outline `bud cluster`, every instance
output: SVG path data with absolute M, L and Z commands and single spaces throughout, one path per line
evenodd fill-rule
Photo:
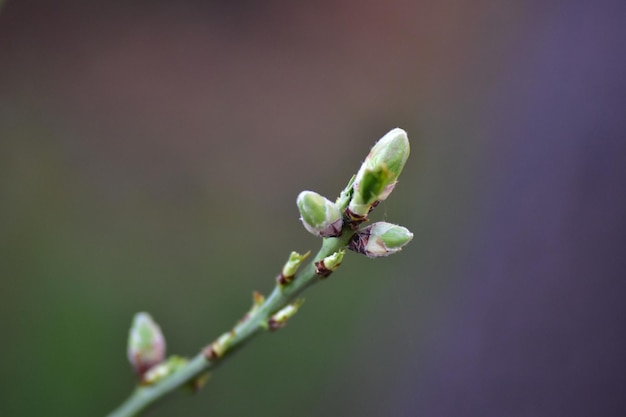
M 377 222 L 365 227 L 361 227 L 370 212 L 393 191 L 409 155 L 409 143 L 406 131 L 396 127 L 383 136 L 372 148 L 356 174 L 352 177 L 335 202 L 313 191 L 302 191 L 297 198 L 297 205 L 303 225 L 309 232 L 318 237 L 326 238 L 317 258 L 301 272 L 302 276 L 296 279 L 298 270 L 310 253 L 301 254 L 292 252 L 282 268 L 277 280 L 277 287 L 267 300 L 259 292 L 253 292 L 253 305 L 237 325 L 204 348 L 201 355 L 210 363 L 219 361 L 231 349 L 235 348 L 253 334 L 258 327 L 274 330 L 281 328 L 295 315 L 303 301 L 292 299 L 310 283 L 327 277 L 340 267 L 347 249 L 371 258 L 384 257 L 399 251 L 412 240 L 413 234 L 404 227 L 385 222 Z M 159 383 L 190 363 L 187 359 L 176 356 L 165 359 L 166 347 L 165 339 L 159 326 L 148 313 L 139 312 L 134 317 L 128 338 L 128 358 L 142 386 Z M 206 381 L 205 376 L 196 374 L 187 382 L 196 390 Z M 178 384 L 182 381 L 169 378 Z
M 302 191 L 296 200 L 303 224 L 308 231 L 319 237 L 340 237 L 345 226 L 354 231 L 347 248 L 372 258 L 384 256 L 397 252 L 412 239 L 413 234 L 406 228 L 388 223 L 380 222 L 359 230 L 359 225 L 368 220 L 367 216 L 379 203 L 387 198 L 393 190 L 408 158 L 410 151 L 410 147 L 407 135 L 403 129 L 395 128 L 383 136 L 372 148 L 357 173 L 342 192 L 335 203 L 312 191 Z M 316 273 L 321 276 L 326 276 L 332 272 L 325 259 L 316 263 Z M 284 272 L 280 277 L 287 277 L 278 282 L 289 282 L 289 275 Z

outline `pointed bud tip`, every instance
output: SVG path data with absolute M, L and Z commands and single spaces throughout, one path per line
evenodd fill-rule
M 409 243 L 413 238 L 413 234 L 407 228 L 400 226 L 392 225 L 392 227 L 381 227 L 381 232 L 372 232 L 372 234 L 379 233 L 382 240 L 387 248 L 391 249 L 400 248 L 405 245 Z
M 311 251 L 307 251 L 304 255 L 297 253 L 299 252 L 292 251 L 287 261 L 284 265 L 278 279 L 279 284 L 285 285 L 291 282 L 302 263 L 309 255 Z
M 368 158 L 371 158 L 376 165 L 379 164 L 385 165 L 397 178 L 399 176 L 410 153 L 410 145 L 406 131 L 400 128 L 394 128 L 383 136 L 373 147 Z

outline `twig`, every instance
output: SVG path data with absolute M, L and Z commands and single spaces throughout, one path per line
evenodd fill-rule
M 386 256 L 399 250 L 414 236 L 403 227 L 381 222 L 362 228 L 360 224 L 367 220 L 367 214 L 389 195 L 394 186 L 408 156 L 409 151 L 406 133 L 400 129 L 394 129 L 382 138 L 371 151 L 356 176 L 352 178 L 335 203 L 331 202 L 315 193 L 308 191 L 299 194 L 298 205 L 304 226 L 312 233 L 323 238 L 320 250 L 305 267 L 298 270 L 307 255 L 292 254 L 279 275 L 274 289 L 267 299 L 255 292 L 252 308 L 232 329 L 219 337 L 188 362 L 175 356 L 164 362 L 164 339 L 158 327 L 145 312 L 137 316 L 129 338 L 129 357 L 140 378 L 140 383 L 128 399 L 112 412 L 108 417 L 133 417 L 168 393 L 184 385 L 199 386 L 203 373 L 217 367 L 228 357 L 262 331 L 279 329 L 296 312 L 301 302 L 297 298 L 306 288 L 327 277 L 340 266 L 346 248 L 373 257 Z

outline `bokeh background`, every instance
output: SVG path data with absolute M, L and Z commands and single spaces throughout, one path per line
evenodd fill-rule
M 373 144 L 387 130 L 400 125 L 409 132 L 413 152 L 395 193 L 373 216 L 406 225 L 417 237 L 401 254 L 375 262 L 349 253 L 341 271 L 306 293 L 307 303 L 283 331 L 261 337 L 216 372 L 205 389 L 194 397 L 180 392 L 150 411 L 149 416 L 626 416 L 626 100 L 625 7 L 623 1 L 331 1 L 311 2 L 183 1 L 14 1 L 0 7 L 0 414 L 4 416 L 103 416 L 130 394 L 134 381 L 125 356 L 126 332 L 135 311 L 148 310 L 161 323 L 172 353 L 191 355 L 233 324 L 249 306 L 252 289 L 268 293 L 278 270 L 290 251 L 315 250 L 320 243 L 300 226 L 294 197 L 304 188 L 335 197 Z

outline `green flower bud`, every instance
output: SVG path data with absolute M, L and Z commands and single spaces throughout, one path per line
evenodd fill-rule
M 297 205 L 299 209 L 302 223 L 308 231 L 316 236 L 327 237 L 335 237 L 340 235 L 342 230 L 343 222 L 342 216 L 337 205 L 324 197 L 312 191 L 302 191 L 297 198 Z
M 293 303 L 286 306 L 270 317 L 268 321 L 268 328 L 271 330 L 275 330 L 284 327 L 289 319 L 294 316 L 304 301 L 303 299 L 298 299 Z
M 280 284 L 285 285 L 292 281 L 298 269 L 302 263 L 309 255 L 310 251 L 302 255 L 294 251 L 292 251 L 288 260 L 283 267 L 281 273 L 277 278 L 277 280 Z
M 385 222 L 377 222 L 357 232 L 352 238 L 348 245 L 349 249 L 355 252 L 363 254 L 371 258 L 386 256 L 398 252 L 408 243 L 412 240 L 413 235 L 409 230 L 404 227 Z
M 319 261 L 315 262 L 315 273 L 323 278 L 327 277 L 341 265 L 343 258 L 345 254 L 345 250 L 341 250 L 336 252 L 331 255 L 326 257 Z
M 373 206 L 378 202 L 386 199 L 393 189 L 410 153 L 410 147 L 406 132 L 399 128 L 395 128 L 383 136 L 373 147 L 358 171 L 353 187 L 354 193 L 348 208 L 348 214 L 355 219 L 364 219 Z
M 373 170 L 368 169 L 359 172 L 360 176 L 356 179 L 360 182 L 355 182 L 355 191 L 352 199 L 348 207 L 350 216 L 354 219 L 364 219 L 374 205 L 376 203 L 387 197 L 395 184 L 395 180 L 392 181 L 393 175 L 385 166 L 380 166 Z
M 166 346 L 164 337 L 160 328 L 148 313 L 140 312 L 135 315 L 133 321 L 129 334 L 128 343 L 128 358 L 136 373 L 140 376 L 144 375 L 149 369 L 163 361 L 165 357 Z

